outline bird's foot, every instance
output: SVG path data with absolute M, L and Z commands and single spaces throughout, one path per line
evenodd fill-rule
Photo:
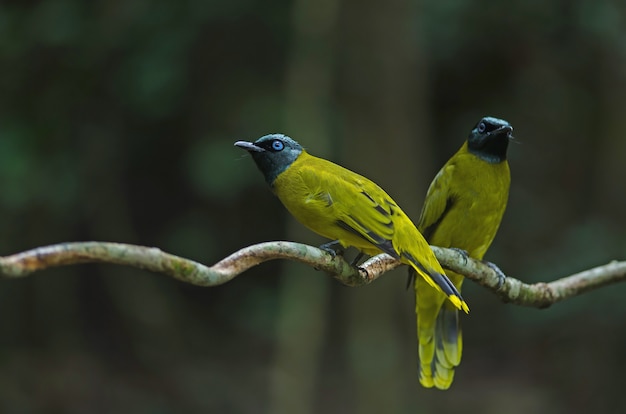
M 500 270 L 498 266 L 491 262 L 483 260 L 483 263 L 493 270 L 496 274 L 498 281 L 497 289 L 500 289 L 504 284 L 506 280 L 506 275 Z
M 320 245 L 319 248 L 330 254 L 333 258 L 337 256 L 337 255 L 342 256 L 344 255 L 345 249 L 340 243 L 338 240 L 334 240 L 324 244 Z
M 464 261 L 464 265 L 466 265 L 468 261 L 469 255 L 469 254 L 466 250 L 454 247 L 451 247 L 450 249 L 455 251 L 458 253 L 463 257 Z

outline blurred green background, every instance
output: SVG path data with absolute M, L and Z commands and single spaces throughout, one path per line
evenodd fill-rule
M 376 180 L 416 221 L 430 180 L 484 114 L 508 119 L 520 144 L 509 146 L 512 181 L 509 208 L 488 257 L 507 273 L 529 282 L 546 281 L 624 257 L 626 210 L 626 9 L 623 1 L 358 0 L 196 0 L 162 1 L 4 0 L 0 5 L 0 254 L 7 254 L 62 241 L 101 240 L 151 245 L 210 265 L 239 248 L 261 241 L 287 239 L 319 245 L 324 240 L 296 225 L 269 191 L 248 155 L 231 145 L 238 139 L 252 140 L 269 132 L 285 132 L 316 153 Z M 303 265 L 271 261 L 216 289 L 193 287 L 163 276 L 117 266 L 91 265 L 52 269 L 22 280 L 0 280 L 0 413 L 431 413 L 624 412 L 623 373 L 626 364 L 625 285 L 609 286 L 542 311 L 501 304 L 494 296 L 468 281 L 463 292 L 473 312 L 463 319 L 466 351 L 452 388 L 445 393 L 421 388 L 417 379 L 417 355 L 412 291 L 405 291 L 405 270 L 398 271 L 365 288 L 350 289 Z

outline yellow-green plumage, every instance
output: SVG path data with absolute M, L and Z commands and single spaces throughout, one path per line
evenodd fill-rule
M 482 259 L 495 237 L 507 204 L 510 182 L 510 173 L 506 155 L 507 145 L 512 129 L 506 121 L 488 117 L 479 122 L 459 151 L 444 165 L 430 185 L 418 224 L 419 229 L 430 244 L 443 247 L 453 247 L 465 250 L 473 258 Z M 420 362 L 420 382 L 424 387 L 449 388 L 453 380 L 455 367 L 459 365 L 462 353 L 462 338 L 458 312 L 445 302 L 445 297 L 438 292 L 425 289 L 421 278 L 415 278 L 417 324 Z M 460 292 L 463 276 L 448 270 L 447 275 Z
M 385 191 L 368 179 L 329 161 L 310 155 L 294 141 L 284 135 L 272 134 L 261 138 L 254 143 L 240 141 L 235 144 L 249 151 L 275 193 L 290 213 L 299 221 L 313 231 L 332 240 L 337 240 L 344 247 L 352 246 L 369 255 L 385 252 L 411 266 L 425 280 L 423 289 L 441 293 L 441 297 L 450 299 L 451 306 L 468 312 L 468 307 L 448 279 L 429 246 L 416 227 Z

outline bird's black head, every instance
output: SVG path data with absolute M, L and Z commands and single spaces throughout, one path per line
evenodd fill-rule
M 302 146 L 286 135 L 280 134 L 270 134 L 262 137 L 253 143 L 245 141 L 237 141 L 234 145 L 248 151 L 251 155 L 261 172 L 263 173 L 268 184 L 271 185 L 279 174 L 286 170 L 298 157 L 303 151 Z
M 512 137 L 513 127 L 506 121 L 501 119 L 490 117 L 483 117 L 470 133 L 468 139 L 468 147 L 469 151 L 484 160 L 491 163 L 498 163 L 506 160 L 506 155 L 509 141 Z

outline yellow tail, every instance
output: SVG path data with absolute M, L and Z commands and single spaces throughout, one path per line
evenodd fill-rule
M 435 325 L 430 328 L 420 327 L 419 343 L 420 369 L 420 383 L 425 387 L 435 387 L 442 390 L 448 389 L 452 384 L 456 367 L 460 364 L 462 352 L 462 334 L 458 318 L 458 311 L 445 303 L 436 319 Z
M 419 375 L 420 383 L 426 388 L 435 387 L 442 390 L 448 389 L 453 382 L 455 369 L 460 364 L 462 353 L 462 333 L 459 318 L 459 310 L 446 300 L 444 295 L 427 287 L 423 280 L 420 278 L 415 281 L 416 298 L 417 328 L 419 347 L 419 354 L 420 366 Z
M 456 309 L 462 310 L 466 313 L 469 313 L 469 308 L 467 304 L 463 299 L 455 286 L 443 272 L 440 273 L 434 270 L 428 270 L 413 258 L 410 254 L 403 252 L 401 255 L 415 271 L 418 274 L 432 287 L 439 293 L 443 293 L 450 301 Z M 417 296 L 417 280 L 417 276 L 415 282 Z

